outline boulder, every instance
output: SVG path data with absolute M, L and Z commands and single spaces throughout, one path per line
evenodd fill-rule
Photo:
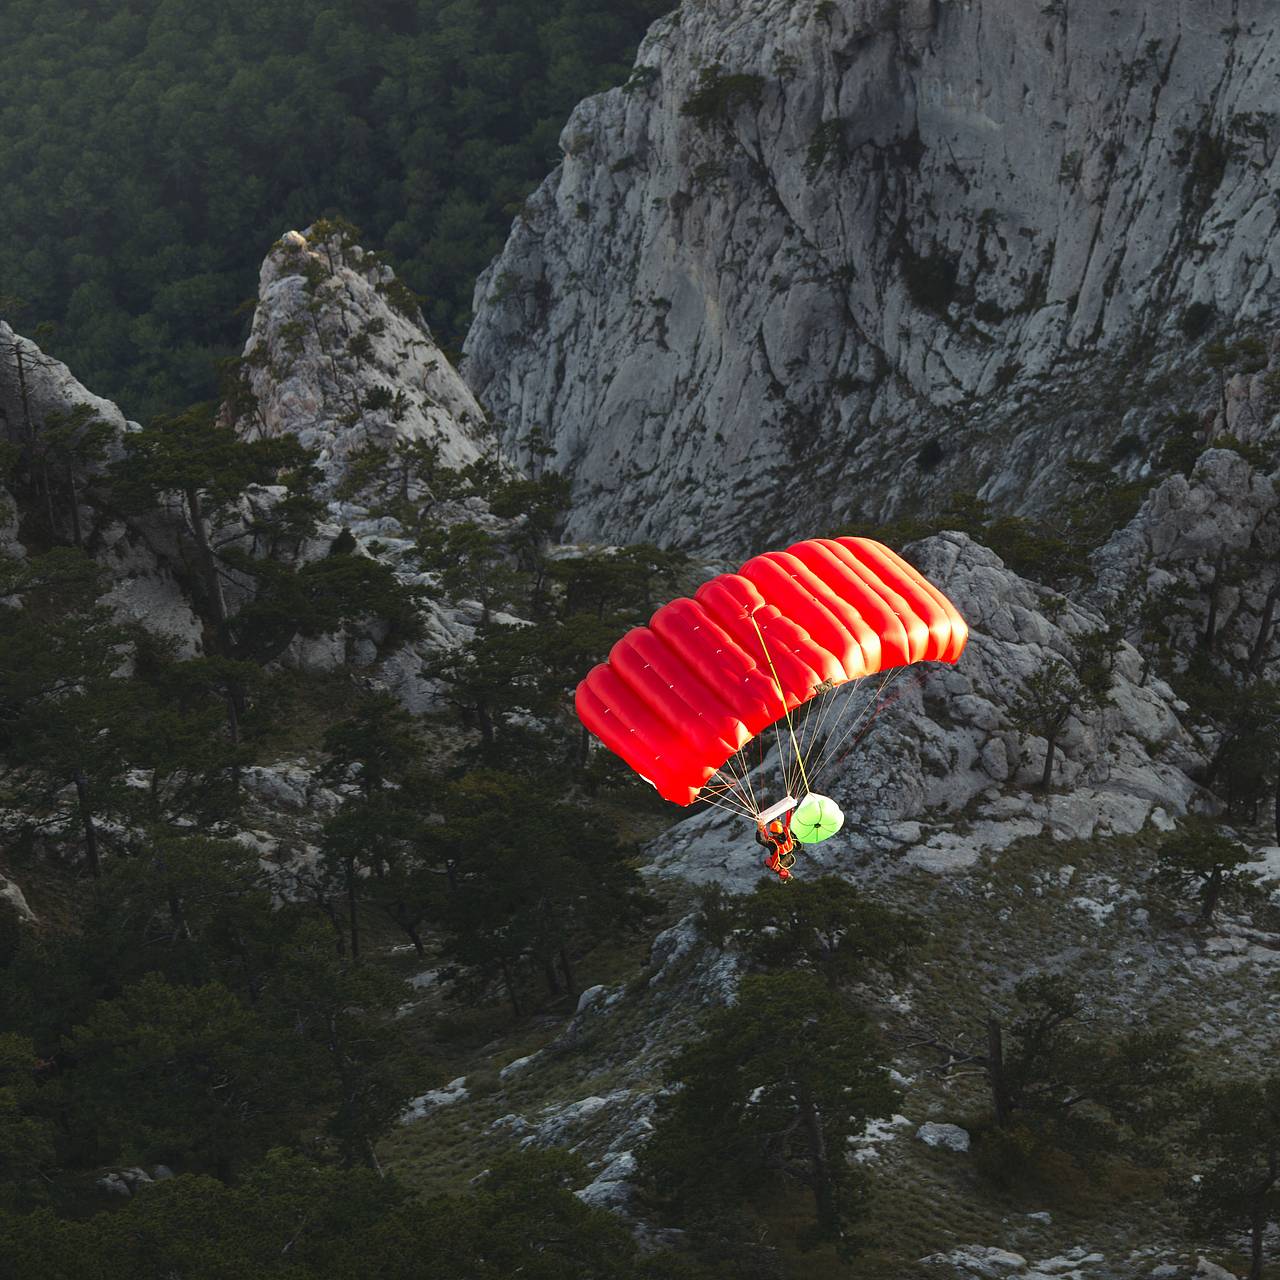
M 970 1148 L 970 1135 L 964 1128 L 953 1124 L 929 1121 L 921 1125 L 916 1132 L 916 1137 L 930 1147 L 939 1148 L 959 1153 L 967 1152 Z

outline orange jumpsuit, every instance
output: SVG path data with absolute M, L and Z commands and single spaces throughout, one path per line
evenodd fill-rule
M 756 837 L 757 842 L 767 849 L 770 855 L 766 862 L 766 867 L 777 874 L 782 882 L 792 879 L 790 868 L 795 864 L 794 850 L 796 842 L 790 831 L 790 813 L 783 819 L 770 822 L 767 830 L 762 826 L 758 826 Z

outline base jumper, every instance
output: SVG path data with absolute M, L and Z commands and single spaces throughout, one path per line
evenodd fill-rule
M 776 873 L 782 882 L 787 882 L 792 878 L 791 869 L 795 862 L 795 839 L 790 830 L 791 815 L 789 811 L 784 818 L 770 821 L 766 826 L 762 824 L 758 825 L 755 837 L 757 843 L 769 851 L 769 856 L 765 864 L 768 869 Z

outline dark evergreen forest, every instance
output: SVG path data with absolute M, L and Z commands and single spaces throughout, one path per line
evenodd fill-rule
M 303 0 L 287 4 L 235 0 L 11 0 L 0 8 L 0 294 L 23 299 L 24 309 L 11 317 L 29 332 L 44 322 L 43 346 L 75 369 L 80 380 L 142 422 L 215 394 L 217 362 L 235 353 L 243 339 L 264 243 L 274 235 L 335 212 L 356 223 L 423 300 L 424 312 L 445 349 L 458 347 L 468 325 L 474 279 L 499 249 L 521 201 L 557 162 L 557 137 L 578 100 L 624 79 L 646 25 L 671 7 L 669 0 Z

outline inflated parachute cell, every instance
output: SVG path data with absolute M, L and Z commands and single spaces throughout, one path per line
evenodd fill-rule
M 868 538 L 814 539 L 752 558 L 736 574 L 719 575 L 701 586 L 693 599 L 681 598 L 659 608 L 647 627 L 636 627 L 613 646 L 608 661 L 595 667 L 578 686 L 575 705 L 583 725 L 669 800 L 687 806 L 724 763 L 764 729 L 827 688 L 895 667 L 923 661 L 956 662 L 966 644 L 967 628 L 958 611 L 942 593 L 892 550 Z

